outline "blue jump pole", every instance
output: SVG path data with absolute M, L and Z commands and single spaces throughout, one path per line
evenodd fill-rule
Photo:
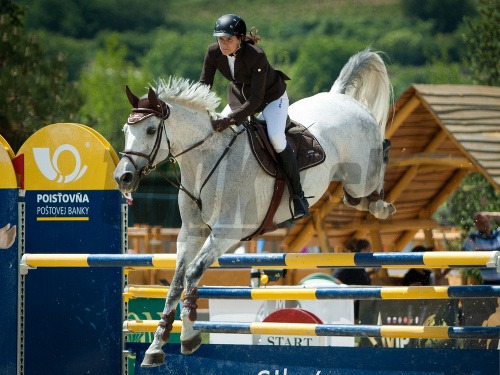
M 469 251 L 467 252 L 436 252 L 414 253 L 369 253 L 341 254 L 337 253 L 317 254 L 280 253 L 270 254 L 245 254 L 241 255 L 227 254 L 222 256 L 211 267 L 242 269 L 247 268 L 298 268 L 302 269 L 340 267 L 350 267 L 354 268 L 375 267 L 395 268 L 406 267 L 422 268 L 491 267 L 500 267 L 500 251 Z M 176 254 L 71 254 L 71 257 L 63 254 L 25 254 L 21 261 L 21 271 L 26 273 L 29 268 L 44 267 L 149 267 L 168 269 L 175 269 Z

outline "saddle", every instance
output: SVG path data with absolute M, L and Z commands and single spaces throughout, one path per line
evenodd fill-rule
M 285 186 L 287 183 L 285 175 L 279 166 L 276 152 L 271 144 L 267 134 L 267 126 L 265 122 L 253 117 L 248 121 L 244 122 L 251 148 L 256 159 L 264 171 L 271 176 L 275 178 L 275 185 L 272 199 L 265 217 L 260 227 L 251 235 L 241 240 L 249 240 L 256 236 L 276 229 L 281 226 L 273 223 L 274 215 L 281 201 Z M 287 141 L 293 150 L 298 162 L 299 171 L 307 169 L 320 164 L 325 161 L 325 153 L 320 144 L 311 132 L 301 124 L 293 121 L 288 117 L 285 132 Z
M 302 125 L 293 121 L 288 116 L 285 132 L 287 141 L 295 153 L 300 171 L 307 169 L 320 164 L 325 160 L 325 154 L 323 149 L 312 133 Z M 267 173 L 273 177 L 277 177 L 279 168 L 278 165 L 276 153 L 269 140 L 267 133 L 267 126 L 265 122 L 252 117 L 250 121 L 244 123 L 246 129 L 253 154 L 263 169 Z

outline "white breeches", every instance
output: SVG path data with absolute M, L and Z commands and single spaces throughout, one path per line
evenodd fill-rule
M 287 144 L 285 134 L 286 121 L 288 113 L 289 101 L 286 91 L 281 97 L 274 101 L 269 103 L 258 117 L 260 119 L 264 118 L 267 123 L 267 130 L 270 141 L 277 153 L 281 152 L 285 149 Z M 224 117 L 230 115 L 232 111 L 228 104 L 220 114 Z

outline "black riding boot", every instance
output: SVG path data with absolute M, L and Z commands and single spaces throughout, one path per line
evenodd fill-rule
M 294 208 L 294 218 L 309 217 L 309 205 L 306 198 L 304 197 L 304 193 L 301 186 L 300 177 L 297 161 L 291 147 L 288 143 L 286 147 L 281 153 L 277 153 L 279 162 L 285 173 L 288 183 L 291 197 L 293 198 Z

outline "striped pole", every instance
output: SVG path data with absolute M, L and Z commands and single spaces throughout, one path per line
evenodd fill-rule
M 396 268 L 433 268 L 496 267 L 500 270 L 500 251 L 464 251 L 458 252 L 444 251 L 442 252 L 405 253 L 335 253 L 308 254 L 296 253 L 256 254 L 245 254 L 241 255 L 229 254 L 224 255 L 211 266 L 215 268 L 264 268 L 293 269 L 291 268 L 308 269 L 342 267 L 360 268 L 369 267 Z M 21 261 L 21 273 L 26 274 L 29 269 L 40 267 L 111 267 L 175 269 L 176 259 L 176 254 L 43 254 L 24 254 Z
M 198 287 L 198 294 L 200 298 L 209 299 L 235 299 L 258 300 L 313 300 L 336 299 L 364 299 L 371 300 L 380 299 L 384 300 L 401 299 L 444 299 L 500 297 L 500 286 L 478 285 L 476 286 L 424 286 L 402 287 L 324 287 L 316 288 L 294 287 L 275 287 L 261 288 L 239 287 Z M 124 288 L 123 296 L 126 303 L 131 298 L 156 298 L 165 299 L 168 292 L 168 287 L 144 285 L 144 286 L 129 285 Z
M 452 339 L 465 338 L 498 339 L 500 335 L 500 327 L 477 327 L 473 326 L 463 327 L 429 326 L 417 326 L 383 325 L 379 326 L 365 325 L 314 324 L 306 323 L 275 323 L 253 322 L 249 323 L 213 321 L 195 322 L 193 328 L 201 332 L 212 333 L 241 334 L 280 335 L 315 336 L 336 336 L 361 337 L 402 338 Z M 124 322 L 123 327 L 124 332 L 130 333 L 147 332 L 154 332 L 158 326 L 158 320 L 129 320 Z M 172 332 L 179 333 L 183 324 L 179 321 L 174 321 Z

